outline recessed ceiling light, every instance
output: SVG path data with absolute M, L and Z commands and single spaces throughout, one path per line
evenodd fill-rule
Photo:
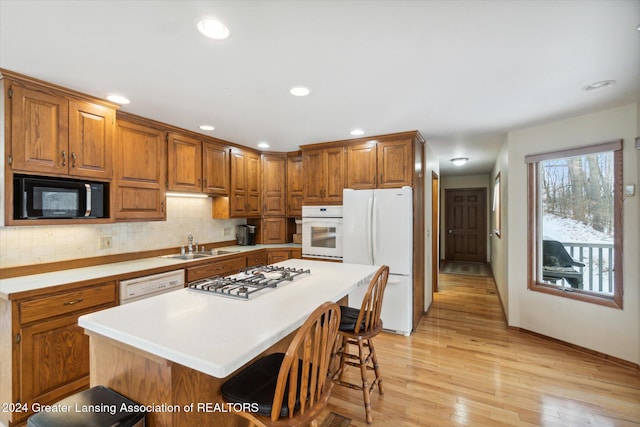
M 210 131 L 214 130 L 215 128 L 214 126 L 208 125 L 200 125 L 199 127 L 201 130 Z
M 294 87 L 290 89 L 290 93 L 295 96 L 300 96 L 298 97 L 306 96 L 310 94 L 310 89 L 306 87 L 300 86 L 296 87 Z
M 266 142 L 260 142 L 256 145 L 260 148 L 268 148 L 271 146 Z
M 593 91 L 601 89 L 608 88 L 612 87 L 616 82 L 615 80 L 602 80 L 604 81 L 599 81 L 583 87 L 582 90 L 587 91 Z
M 122 105 L 129 104 L 130 102 L 131 101 L 127 98 L 123 96 L 119 95 L 110 95 L 106 97 L 109 101 Z
M 217 19 L 212 17 L 204 17 L 199 20 L 196 25 L 199 32 L 206 37 L 217 40 L 222 40 L 228 38 L 230 34 L 229 28 Z
M 364 131 L 361 129 L 354 129 L 349 133 L 353 136 L 359 136 L 364 134 Z
M 459 157 L 461 158 L 454 158 L 450 160 L 453 164 L 457 166 L 461 166 L 467 163 L 469 159 L 464 157 Z

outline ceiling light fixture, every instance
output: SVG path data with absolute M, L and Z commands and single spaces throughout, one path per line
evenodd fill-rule
M 306 87 L 302 86 L 297 86 L 299 87 L 294 87 L 289 90 L 292 95 L 300 97 L 309 95 L 310 93 L 310 89 Z
M 123 96 L 113 94 L 115 95 L 111 95 L 107 96 L 107 99 L 112 102 L 122 105 L 125 105 L 130 103 L 129 99 Z
M 228 27 L 217 19 L 213 17 L 204 17 L 197 21 L 196 26 L 199 32 L 204 36 L 212 39 L 219 40 L 223 40 L 229 37 L 230 31 Z
M 256 145 L 260 148 L 268 148 L 271 146 L 266 142 L 260 142 Z
M 465 157 L 461 157 L 459 158 L 454 158 L 450 160 L 453 164 L 457 166 L 461 166 L 467 163 L 469 159 Z
M 617 82 L 614 80 L 602 80 L 604 81 L 599 81 L 588 85 L 583 87 L 582 88 L 583 91 L 587 91 L 588 92 L 611 87 Z
M 361 129 L 355 128 L 357 129 L 353 129 L 350 133 L 352 136 L 359 136 L 364 134 L 364 131 Z
M 199 127 L 201 130 L 210 131 L 214 130 L 215 128 L 214 126 L 208 125 L 200 125 Z

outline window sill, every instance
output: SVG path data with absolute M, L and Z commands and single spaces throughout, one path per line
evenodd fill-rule
M 602 296 L 598 295 L 578 289 L 572 288 L 566 288 L 562 289 L 552 285 L 538 282 L 529 285 L 529 290 L 567 298 L 569 299 L 581 301 L 622 310 L 622 302 L 621 298 L 616 298 L 616 296 Z

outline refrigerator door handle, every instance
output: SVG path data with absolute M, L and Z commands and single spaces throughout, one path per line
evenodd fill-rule
M 368 202 L 366 220 L 366 230 L 367 236 L 366 234 L 367 246 L 367 256 L 369 263 L 369 265 L 373 265 L 373 257 L 372 234 L 372 224 L 373 202 L 374 201 L 373 197 L 369 197 Z
M 372 240 L 371 238 L 372 244 L 372 260 L 373 265 L 376 265 L 377 247 L 377 201 L 374 195 L 372 206 Z

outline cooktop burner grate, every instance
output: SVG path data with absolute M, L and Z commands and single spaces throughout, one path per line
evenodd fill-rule
M 297 269 L 288 267 L 270 266 L 256 266 L 243 269 L 236 275 L 224 277 L 220 276 L 215 276 L 194 281 L 188 284 L 188 288 L 194 290 L 229 297 L 241 299 L 248 299 L 267 292 L 274 289 L 279 285 L 289 283 L 310 275 L 310 269 Z

